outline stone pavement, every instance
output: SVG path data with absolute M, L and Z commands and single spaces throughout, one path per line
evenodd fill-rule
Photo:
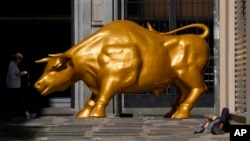
M 207 133 L 193 134 L 194 129 L 204 120 L 200 117 L 196 118 L 184 119 L 166 119 L 159 116 L 152 116 L 130 117 L 121 117 L 93 118 L 82 119 L 76 118 L 72 116 L 61 115 L 57 116 L 47 115 L 43 115 L 43 116 L 27 121 L 24 118 L 20 117 L 15 118 L 10 121 L 4 121 L 0 120 L 0 141 L 229 141 L 229 133 L 222 135 L 212 135 L 211 133 Z

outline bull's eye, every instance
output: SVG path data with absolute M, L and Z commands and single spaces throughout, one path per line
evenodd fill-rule
M 53 71 L 51 72 L 56 71 L 57 72 L 62 71 L 66 69 L 67 69 L 68 65 L 70 61 L 70 58 L 64 57 L 60 58 L 55 58 L 55 60 L 51 61 L 51 66 L 53 67 L 50 67 L 50 71 Z
M 53 66 L 51 71 L 57 71 L 58 72 L 66 69 L 67 67 L 67 65 L 65 64 L 58 64 L 55 66 Z

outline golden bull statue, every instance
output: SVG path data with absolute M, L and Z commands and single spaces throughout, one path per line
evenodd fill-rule
M 158 32 L 152 28 L 149 24 L 147 29 L 131 21 L 123 20 L 119 20 L 110 23 L 101 28 L 97 31 L 72 47 L 64 53 L 50 54 L 45 58 L 36 61 L 36 63 L 47 63 L 44 72 L 33 86 L 43 95 L 47 95 L 53 92 L 66 90 L 71 85 L 80 80 L 84 81 L 92 93 L 92 95 L 85 105 L 76 115 L 76 117 L 106 117 L 105 109 L 112 97 L 118 93 L 137 93 L 143 91 L 152 91 L 157 98 L 163 94 L 167 86 L 171 84 L 177 87 L 179 94 L 177 99 L 171 110 L 163 117 L 168 118 L 191 118 L 190 113 L 195 103 L 207 89 L 206 85 L 203 78 L 203 73 L 208 63 L 209 55 L 209 48 L 205 38 L 209 35 L 209 31 L 208 27 L 202 24 L 191 24 L 169 32 L 163 33 Z M 170 35 L 187 28 L 201 28 L 204 32 L 199 35 L 194 34 Z

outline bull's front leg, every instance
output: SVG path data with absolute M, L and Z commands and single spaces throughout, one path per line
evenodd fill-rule
M 90 117 L 90 113 L 91 113 L 94 107 L 96 102 L 95 103 L 96 99 L 96 96 L 93 94 L 92 94 L 90 99 L 87 101 L 86 100 L 85 106 L 74 116 L 78 118 L 83 118 Z
M 142 63 L 141 54 L 139 51 L 137 44 L 131 43 L 127 43 L 129 44 L 115 44 L 107 45 L 103 46 L 103 47 L 102 51 L 98 57 L 98 62 L 101 68 L 102 68 L 97 75 L 96 78 L 98 82 L 97 82 L 100 86 L 100 91 L 95 106 L 90 115 L 90 116 L 97 117 L 106 117 L 106 114 L 105 109 L 108 104 L 110 100 L 118 91 L 119 90 L 136 82 L 138 78 L 138 74 L 140 71 Z
M 101 86 L 100 93 L 96 101 L 96 103 L 90 115 L 92 117 L 106 117 L 106 114 L 105 109 L 108 104 L 110 100 L 114 95 L 115 94 L 118 82 L 114 82 L 111 78 L 109 79 L 107 79 L 103 81 Z

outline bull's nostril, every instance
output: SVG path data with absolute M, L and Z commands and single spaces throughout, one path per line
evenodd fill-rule
M 40 83 L 38 82 L 37 81 L 34 85 L 35 88 L 39 88 L 40 87 Z

